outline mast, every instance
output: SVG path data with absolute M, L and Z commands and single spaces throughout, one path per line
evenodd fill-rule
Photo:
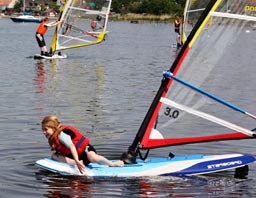
M 25 2 L 25 0 L 23 0 L 23 13 L 24 15 L 26 5 Z
M 159 102 L 160 98 L 165 95 L 172 82 L 173 81 L 168 78 L 163 78 L 159 89 L 141 125 L 137 133 L 133 142 L 129 147 L 127 153 L 123 153 L 120 158 L 122 160 L 126 163 L 136 163 L 136 158 L 139 152 L 140 147 L 140 143 L 142 140 L 143 136 L 144 136 L 149 125 L 152 125 L 152 128 L 155 123 L 153 123 L 152 118 L 154 115 L 156 118 L 161 105 Z M 202 14 L 193 29 L 189 35 L 180 52 L 173 63 L 169 70 L 169 71 L 175 75 L 178 71 L 185 57 L 200 31 L 201 31 L 202 27 L 206 22 L 209 16 L 210 11 L 213 11 L 221 1 L 222 0 L 211 0 Z
M 56 50 L 56 44 L 57 34 L 59 29 L 59 25 L 57 25 L 54 32 L 53 39 L 52 37 L 52 42 L 50 52 L 52 54 L 54 54 Z M 63 16 L 63 14 L 66 9 L 68 3 L 70 5 L 72 1 L 73 0 L 67 0 L 64 5 L 62 5 L 60 14 L 58 19 L 59 21 L 63 19 L 62 14 Z
M 186 0 L 185 6 L 183 14 L 183 18 L 182 29 L 181 37 L 181 41 L 184 45 L 186 39 L 185 30 L 185 25 L 184 24 L 187 20 L 187 10 L 190 3 L 190 0 Z

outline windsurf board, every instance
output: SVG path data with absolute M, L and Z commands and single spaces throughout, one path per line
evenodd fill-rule
M 63 59 L 67 58 L 67 55 L 65 54 L 61 55 L 55 54 L 52 56 L 46 56 L 38 54 L 35 54 L 34 57 L 34 59 L 50 59 L 48 60 L 55 59 Z
M 199 175 L 206 174 L 234 169 L 245 166 L 250 163 L 255 162 L 255 157 L 251 155 L 239 154 L 211 155 L 208 155 L 194 154 L 196 155 L 179 156 L 175 156 L 172 158 L 167 157 L 165 158 L 153 158 L 145 160 L 136 160 L 136 164 L 127 164 L 123 167 L 110 167 L 106 165 L 102 165 L 95 163 L 91 163 L 87 166 L 85 166 L 85 171 L 82 175 L 79 171 L 76 165 L 72 165 L 54 160 L 50 158 L 46 158 L 36 161 L 36 166 L 49 171 L 65 175 L 80 175 L 90 177 L 133 177 L 156 176 L 178 176 Z

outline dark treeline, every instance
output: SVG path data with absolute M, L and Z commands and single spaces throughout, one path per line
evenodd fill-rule
M 142 14 L 144 13 L 149 14 L 160 15 L 165 14 L 178 15 L 182 15 L 185 3 L 186 0 L 112 0 L 112 12 L 121 13 L 121 14 L 132 13 Z
M 186 0 L 112 0 L 112 2 L 111 11 L 116 13 L 125 14 L 129 13 L 144 14 L 163 15 L 161 14 L 179 15 L 183 15 L 183 11 L 185 3 Z M 23 0 L 16 1 L 16 2 L 13 10 L 17 12 L 22 10 L 23 4 Z M 58 7 L 56 4 L 57 0 L 50 0 L 52 1 L 47 1 L 47 5 L 51 8 L 56 9 L 54 10 L 58 11 Z M 100 2 L 103 0 L 94 0 L 95 2 L 100 1 Z

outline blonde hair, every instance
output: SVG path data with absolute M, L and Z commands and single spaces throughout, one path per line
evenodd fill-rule
M 56 116 L 50 115 L 52 116 L 47 116 L 42 120 L 41 124 L 42 128 L 48 127 L 53 129 L 54 132 L 53 135 L 50 136 L 48 140 L 49 142 L 49 144 L 52 150 L 54 150 L 56 147 L 55 138 L 62 130 L 62 125 L 59 120 Z

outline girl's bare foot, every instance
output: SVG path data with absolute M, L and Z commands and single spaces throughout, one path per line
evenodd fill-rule
M 124 166 L 124 162 L 120 160 L 118 161 L 112 162 L 112 166 L 123 167 Z

